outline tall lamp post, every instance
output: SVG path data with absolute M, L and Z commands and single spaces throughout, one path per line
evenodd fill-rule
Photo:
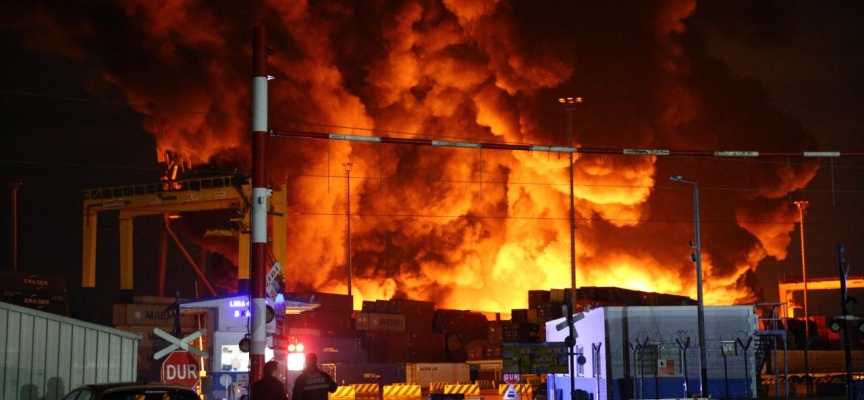
M 805 343 L 809 343 L 810 334 L 809 323 L 808 296 L 807 278 L 806 269 L 805 253 L 804 232 L 804 209 L 809 205 L 808 201 L 802 200 L 793 202 L 798 207 L 799 215 L 799 221 L 801 245 L 803 292 L 803 304 L 805 324 Z
M 576 262 L 575 239 L 575 212 L 574 189 L 574 175 L 573 150 L 569 151 L 569 198 L 570 202 L 569 207 L 570 233 L 570 252 L 571 286 L 571 308 L 577 299 L 576 292 Z M 568 115 L 568 147 L 573 147 L 573 110 L 575 110 L 575 105 L 582 102 L 582 97 L 563 97 L 558 99 L 559 103 L 565 105 Z
M 691 256 L 696 265 L 697 293 L 697 324 L 699 340 L 700 365 L 701 397 L 708 397 L 708 384 L 707 369 L 706 346 L 704 314 L 703 280 L 702 276 L 701 249 L 700 219 L 699 214 L 699 194 L 697 182 L 684 179 L 680 176 L 670 176 L 670 180 L 689 184 L 693 185 L 694 218 L 695 224 L 695 253 Z
M 577 298 L 576 291 L 576 263 L 575 240 L 575 211 L 574 188 L 573 137 L 573 111 L 578 103 L 582 102 L 582 97 L 563 97 L 558 99 L 559 103 L 565 105 L 568 115 L 568 141 L 567 146 L 571 148 L 569 152 L 569 211 L 570 233 L 570 261 L 571 285 L 570 296 L 566 296 L 569 300 L 566 309 L 567 314 L 566 317 L 570 330 L 570 334 L 565 341 L 568 347 L 570 386 L 571 400 L 575 400 L 575 363 L 573 359 L 574 356 L 575 336 L 572 317 Z
M 342 164 L 345 169 L 346 185 L 346 253 L 347 275 L 347 284 L 348 288 L 347 292 L 348 296 L 352 296 L 352 275 L 353 275 L 351 259 L 351 228 L 350 221 L 351 217 L 350 204 L 350 172 L 354 163 L 347 162 Z

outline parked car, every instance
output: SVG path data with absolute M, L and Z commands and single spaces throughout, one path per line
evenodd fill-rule
M 187 387 L 179 385 L 159 383 L 146 383 L 124 382 L 120 383 L 88 384 L 80 386 L 73 390 L 63 397 L 63 400 L 201 400 L 195 391 Z

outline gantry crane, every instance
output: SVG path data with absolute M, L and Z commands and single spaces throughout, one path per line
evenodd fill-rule
M 250 271 L 250 236 L 249 227 L 251 188 L 249 176 L 241 174 L 169 181 L 173 174 L 158 182 L 91 189 L 84 189 L 82 284 L 83 289 L 94 289 L 96 284 L 96 266 L 97 216 L 104 212 L 119 212 L 120 258 L 120 285 L 122 298 L 131 301 L 133 288 L 133 233 L 134 219 L 143 216 L 162 215 L 166 222 L 164 228 L 183 251 L 191 266 L 202 279 L 212 295 L 217 295 L 203 273 L 170 230 L 170 216 L 191 212 L 229 209 L 237 211 L 238 278 L 241 287 L 248 286 Z M 269 215 L 272 221 L 271 241 L 274 261 L 284 264 L 286 248 L 286 229 L 285 212 L 286 206 L 285 185 L 271 194 Z M 159 296 L 163 296 L 165 276 L 165 261 L 160 264 L 159 279 Z M 163 245 L 163 261 L 165 248 Z

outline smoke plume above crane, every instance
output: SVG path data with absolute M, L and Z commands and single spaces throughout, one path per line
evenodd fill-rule
M 220 2 L 180 1 L 163 4 L 137 0 L 121 0 L 63 8 L 22 9 L 20 26 L 34 49 L 65 55 L 92 67 L 95 91 L 111 84 L 144 116 L 144 128 L 155 136 L 159 150 L 180 153 L 194 164 L 250 170 L 251 32 L 255 24 L 267 28 L 270 48 L 269 123 L 274 129 L 471 142 L 498 142 L 569 146 L 599 148 L 651 148 L 705 150 L 812 150 L 817 146 L 812 135 L 771 106 L 765 92 L 754 83 L 738 79 L 706 50 L 705 37 L 691 20 L 697 11 L 696 1 L 657 1 L 626 4 L 569 2 L 419 0 L 399 2 L 303 1 Z M 570 287 L 569 159 L 568 154 L 300 139 L 272 138 L 267 144 L 269 186 L 286 185 L 288 196 L 288 258 L 284 266 L 288 289 L 346 293 L 346 183 L 350 185 L 352 269 L 355 301 L 397 297 L 434 301 L 439 307 L 499 311 L 526 307 L 526 290 Z M 753 272 L 765 258 L 785 259 L 798 213 L 788 205 L 788 194 L 806 186 L 818 170 L 816 163 L 762 163 L 757 160 L 576 154 L 574 187 L 578 286 L 610 286 L 695 296 L 695 279 L 688 241 L 693 239 L 692 188 L 668 181 L 671 174 L 698 181 L 703 190 L 703 259 L 707 304 L 755 302 L 761 294 Z M 586 99 L 569 113 L 556 100 L 567 95 Z M 218 251 L 236 263 L 229 246 L 218 245 Z M 348 181 L 341 165 L 355 163 Z M 45 29 L 26 30 L 34 22 Z

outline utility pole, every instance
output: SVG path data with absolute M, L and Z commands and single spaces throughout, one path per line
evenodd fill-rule
M 808 292 L 807 281 L 804 234 L 804 209 L 809 205 L 808 201 L 802 200 L 794 202 L 799 212 L 799 225 L 800 229 L 801 251 L 802 274 L 803 286 L 803 307 L 805 323 L 805 343 L 809 342 L 810 335 L 808 301 Z
M 266 327 L 265 268 L 267 249 L 267 229 L 268 197 L 271 191 L 267 187 L 266 152 L 265 147 L 268 128 L 267 99 L 268 88 L 267 61 L 268 54 L 266 30 L 262 27 L 256 26 L 253 30 L 252 133 L 252 181 L 253 185 L 251 200 L 251 268 L 250 272 L 251 324 L 250 382 L 255 382 L 264 377 L 264 371 L 266 340 Z
M 351 257 L 351 219 L 350 202 L 351 204 L 350 195 L 350 173 L 354 163 L 347 162 L 342 164 L 345 169 L 346 202 L 346 254 L 347 276 L 347 292 L 348 296 L 352 296 L 352 274 L 353 276 Z
M 680 175 L 676 176 L 670 176 L 670 180 L 689 184 L 693 186 L 694 219 L 695 229 L 695 253 L 691 254 L 691 259 L 696 265 L 697 305 L 697 327 L 699 339 L 700 369 L 700 380 L 701 386 L 700 393 L 700 397 L 710 397 L 708 385 L 706 339 L 704 309 L 703 278 L 701 248 L 701 235 L 699 205 L 699 191 L 697 182 L 684 179 Z
M 576 228 L 575 221 L 574 179 L 573 142 L 573 110 L 575 110 L 575 105 L 582 102 L 582 97 L 564 97 L 558 99 L 559 103 L 565 105 L 568 113 L 568 147 L 572 148 L 569 152 L 569 213 L 570 235 L 570 262 L 571 284 L 571 307 L 575 308 L 575 303 L 578 298 L 576 294 L 576 267 L 575 232 Z
M 839 274 L 841 286 L 841 303 L 843 340 L 846 384 L 845 385 L 847 400 L 853 400 L 852 389 L 853 381 L 851 369 L 852 359 L 851 355 L 849 331 L 848 326 L 850 301 L 847 290 L 847 280 L 849 269 L 845 255 L 845 245 L 841 244 L 838 247 L 838 258 Z

